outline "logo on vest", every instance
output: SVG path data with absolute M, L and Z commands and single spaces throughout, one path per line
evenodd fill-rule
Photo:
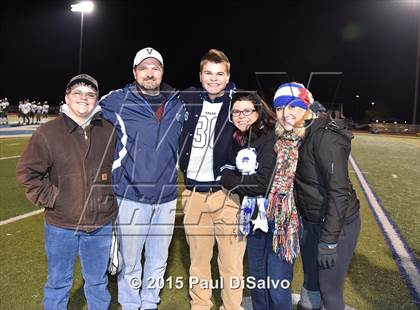
M 102 181 L 107 181 L 108 180 L 108 176 L 107 173 L 102 173 L 101 178 Z

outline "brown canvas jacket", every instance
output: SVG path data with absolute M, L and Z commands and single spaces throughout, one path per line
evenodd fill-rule
M 18 162 L 16 170 L 17 180 L 23 184 L 27 198 L 34 204 L 45 208 L 46 223 L 64 228 L 78 229 L 86 231 L 93 231 L 115 218 L 117 210 L 115 206 L 111 180 L 111 172 L 115 143 L 115 135 L 113 126 L 101 117 L 101 113 L 97 112 L 92 119 L 89 125 L 84 129 L 76 124 L 71 118 L 64 114 L 38 128 L 31 138 L 26 149 Z

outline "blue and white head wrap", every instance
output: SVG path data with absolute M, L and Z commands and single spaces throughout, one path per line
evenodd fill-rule
M 274 96 L 273 104 L 274 108 L 281 108 L 286 106 L 297 107 L 307 110 L 313 102 L 314 100 L 311 93 L 300 83 L 286 83 L 279 86 Z

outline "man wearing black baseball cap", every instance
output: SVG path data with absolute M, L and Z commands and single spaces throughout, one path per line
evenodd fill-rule
M 98 84 L 96 80 L 91 76 L 86 74 L 79 74 L 70 79 L 70 80 L 67 85 L 66 89 L 69 90 L 75 85 L 78 84 L 84 84 L 91 87 L 98 93 L 99 91 Z
M 48 278 L 44 288 L 43 309 L 66 309 L 73 280 L 75 257 L 79 254 L 84 282 L 84 290 L 89 309 L 108 309 L 111 298 L 108 289 L 107 268 L 111 243 L 112 221 L 116 216 L 116 210 L 111 182 L 111 169 L 113 158 L 115 139 L 113 126 L 102 118 L 97 102 L 98 94 L 98 82 L 89 75 L 82 74 L 72 78 L 67 84 L 65 92 L 65 103 L 61 114 L 55 119 L 40 126 L 33 134 L 16 168 L 17 179 L 24 186 L 27 198 L 34 204 L 45 208 L 45 246 L 48 264 Z

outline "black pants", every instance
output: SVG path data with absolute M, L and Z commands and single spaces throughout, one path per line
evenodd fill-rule
M 338 240 L 337 247 L 337 259 L 335 267 L 328 269 L 323 269 L 319 267 L 317 262 L 319 237 L 322 224 L 308 222 L 303 219 L 303 233 L 301 243 L 301 254 L 303 263 L 304 275 L 304 280 L 303 287 L 308 290 L 313 291 L 320 291 L 323 304 L 327 310 L 341 310 L 345 308 L 343 293 L 344 282 L 346 274 L 354 252 L 360 231 L 361 223 L 359 214 L 348 223 L 345 223 Z

